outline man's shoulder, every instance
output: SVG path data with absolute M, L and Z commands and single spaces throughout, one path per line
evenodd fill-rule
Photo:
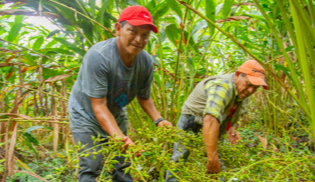
M 143 50 L 138 54 L 136 60 L 137 58 L 138 66 L 139 64 L 141 68 L 150 72 L 151 70 L 152 72 L 153 66 L 153 59 L 152 57 L 147 51 Z
M 112 39 L 108 39 L 97 43 L 92 46 L 89 50 L 89 52 L 96 52 L 102 55 L 102 54 L 107 55 L 108 55 L 108 52 L 110 52 L 114 50 L 116 45 L 115 42 L 116 42 L 115 38 L 110 38 Z
M 99 63 L 103 63 L 107 62 L 103 60 L 111 60 L 114 55 L 113 53 L 115 52 L 115 40 L 114 38 L 99 42 L 93 45 L 87 52 L 84 57 L 84 62 L 87 62 L 92 63 L 90 62 Z
M 232 82 L 225 78 L 218 78 L 216 79 L 210 82 L 212 82 L 213 83 L 226 85 L 224 84 L 232 84 Z
M 142 59 L 148 60 L 148 61 L 152 62 L 152 57 L 146 50 L 142 50 L 139 54 L 139 57 Z
M 204 87 L 205 89 L 209 89 L 211 87 L 215 86 L 215 87 L 219 86 L 226 89 L 227 90 L 229 90 L 233 88 L 232 82 L 225 78 L 214 78 L 216 79 L 210 80 L 209 81 L 205 83 Z

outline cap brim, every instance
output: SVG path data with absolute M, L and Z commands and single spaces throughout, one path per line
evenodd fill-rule
M 248 80 L 254 85 L 259 85 L 264 86 L 262 87 L 266 90 L 270 90 L 269 89 L 268 85 L 263 78 L 259 78 L 254 76 L 248 75 L 247 76 Z
M 142 20 L 126 20 L 127 22 L 133 26 L 147 25 L 151 25 L 151 29 L 154 33 L 158 33 L 158 30 L 156 26 L 150 22 Z

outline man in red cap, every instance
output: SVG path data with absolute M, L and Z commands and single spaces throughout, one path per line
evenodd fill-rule
M 122 11 L 118 21 L 115 26 L 117 37 L 100 42 L 94 45 L 85 55 L 76 81 L 72 89 L 69 100 L 69 108 L 70 126 L 75 142 L 85 146 L 80 152 L 96 146 L 100 144 L 99 142 L 93 143 L 92 137 L 96 138 L 99 134 L 102 138 L 110 137 L 124 142 L 123 149 L 134 143 L 127 135 L 127 119 L 124 107 L 136 97 L 143 109 L 155 123 L 157 126 L 161 127 L 165 125 L 172 126 L 171 123 L 163 119 L 157 110 L 150 96 L 150 88 L 153 76 L 153 62 L 151 56 L 143 49 L 148 42 L 151 30 L 157 34 L 158 29 L 153 25 L 152 17 L 148 10 L 141 6 L 131 6 Z M 102 170 L 103 165 L 102 161 L 103 155 L 100 153 L 95 155 L 96 159 L 95 161 L 92 154 L 87 157 L 81 157 L 80 161 L 79 182 L 95 182 Z M 124 169 L 131 164 L 121 156 L 116 156 L 115 159 L 119 162 L 114 165 L 115 169 L 111 172 L 112 176 L 112 181 L 121 181 L 128 182 L 133 180 L 129 172 L 125 173 Z M 98 147 L 94 150 L 98 151 L 102 148 Z
M 183 105 L 180 118 L 177 124 L 178 128 L 187 131 L 192 131 L 196 134 L 203 127 L 203 137 L 206 148 L 208 162 L 206 168 L 206 172 L 211 174 L 220 172 L 221 166 L 218 155 L 217 146 L 219 137 L 227 132 L 228 138 L 231 143 L 234 144 L 240 139 L 240 137 L 236 130 L 237 128 L 237 122 L 240 117 L 246 113 L 247 109 L 246 109 L 249 97 L 261 86 L 267 87 L 265 80 L 265 70 L 257 61 L 249 60 L 244 63 L 238 68 L 236 72 L 224 75 L 220 75 L 209 77 L 198 83 Z M 179 142 L 174 144 L 171 161 L 177 162 L 182 155 L 185 162 L 189 155 L 189 151 Z M 167 171 L 166 181 L 171 182 L 177 181 L 173 173 L 177 173 L 176 169 L 170 169 L 173 171 Z

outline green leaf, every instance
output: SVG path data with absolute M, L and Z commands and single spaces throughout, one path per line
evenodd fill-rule
M 194 36 L 194 34 L 200 30 L 201 29 L 207 27 L 207 22 L 204 20 L 200 20 L 202 21 L 197 22 L 193 28 L 191 32 L 191 35 Z
M 195 41 L 194 41 L 192 36 L 190 34 L 189 42 L 188 42 L 191 47 L 193 47 L 193 48 L 197 54 L 198 52 L 199 54 L 199 50 L 196 44 L 195 45 Z M 184 33 L 186 41 L 187 39 L 188 41 L 188 32 L 185 31 Z
M 53 128 L 47 126 L 43 126 L 44 128 L 49 130 L 53 130 Z
M 153 11 L 152 10 L 150 11 L 152 16 L 156 19 L 158 19 L 158 18 L 163 16 L 167 11 L 168 13 L 169 7 L 169 3 L 168 5 L 167 1 L 163 1 L 165 2 L 160 3 L 155 7 Z
M 76 47 L 76 44 L 68 42 L 67 40 L 63 38 L 55 37 L 54 40 L 56 40 L 62 44 L 68 47 Z
M 37 139 L 36 141 L 36 139 L 32 133 L 30 133 L 24 132 L 23 135 L 27 141 L 30 141 L 28 142 L 35 144 L 33 145 L 39 146 L 39 143 Z
M 84 26 L 82 26 L 84 35 L 85 35 L 88 40 L 89 38 L 89 40 L 93 45 L 93 26 L 89 21 L 83 20 Z M 88 44 L 90 48 L 92 45 Z
M 62 30 L 52 30 L 54 31 L 50 32 L 48 36 L 46 37 L 47 39 L 53 36 L 61 31 Z
M 14 42 L 19 34 L 20 31 L 23 26 L 23 24 L 21 23 L 15 23 L 10 30 L 7 40 L 10 42 Z
M 32 134 L 27 133 L 23 133 L 23 135 L 22 135 L 26 142 L 25 142 L 29 148 L 30 149 L 35 153 L 38 158 L 38 154 L 37 152 L 32 145 L 33 142 L 35 142 L 34 145 L 36 145 L 35 143 L 37 142 L 37 147 L 39 144 L 39 143 L 32 135 Z
M 175 1 L 177 0 L 169 0 L 165 1 L 168 2 L 169 7 L 174 11 L 176 12 L 179 17 L 182 17 L 182 12 L 180 8 L 180 4 Z
M 232 6 L 233 6 L 234 0 L 225 0 L 223 5 L 222 14 L 224 19 L 229 16 Z
M 127 0 L 127 4 L 132 5 L 138 5 L 138 2 L 135 0 Z
M 103 24 L 104 17 L 107 6 L 109 2 L 109 0 L 107 0 L 104 2 L 103 3 L 100 9 L 99 10 L 96 20 L 101 24 Z
M 205 5 L 206 3 L 205 9 L 206 7 L 206 17 L 212 21 L 213 22 L 215 22 L 216 9 L 215 0 L 206 0 Z M 209 23 L 208 22 L 209 32 L 210 30 L 210 35 L 212 35 L 214 33 L 215 27 L 213 26 Z
M 29 133 L 30 133 L 30 132 L 40 128 L 45 128 L 42 126 L 33 126 L 29 128 L 24 132 Z
M 154 154 L 155 153 L 147 152 L 142 152 L 144 153 L 140 153 L 144 156 L 150 156 Z
M 76 47 L 76 44 L 68 42 L 67 40 L 63 38 L 55 37 L 54 39 L 56 40 L 67 47 L 68 48 L 76 53 L 77 53 L 82 56 L 84 56 L 85 52 L 80 48 Z
M 159 85 L 161 85 L 161 79 L 159 74 L 154 74 L 153 77 L 154 77 L 154 81 Z
M 23 20 L 25 16 L 23 15 L 18 15 L 16 16 L 15 17 L 15 23 L 22 23 Z
M 69 55 L 73 55 L 75 54 L 70 51 L 65 49 L 57 48 L 45 48 L 44 50 L 43 48 L 44 54 L 60 54 Z
M 165 28 L 165 30 L 166 34 L 169 40 L 176 46 L 178 46 L 176 45 L 180 42 L 178 41 L 182 41 L 180 39 L 181 31 L 177 28 L 175 24 L 171 24 L 169 25 Z
M 290 72 L 289 68 L 279 64 L 275 64 L 275 68 L 278 70 L 280 70 L 284 72 L 286 76 L 288 76 L 292 82 L 294 81 L 290 73 Z
M 94 18 L 95 16 L 95 0 L 89 0 L 90 9 L 92 17 Z
M 43 44 L 44 41 L 44 37 L 42 36 L 38 38 L 37 38 L 34 44 L 33 45 L 33 50 L 35 50 L 40 49 L 42 44 Z
M 58 43 L 58 41 L 54 40 L 51 41 L 47 44 L 46 44 L 45 48 L 50 48 L 54 45 Z

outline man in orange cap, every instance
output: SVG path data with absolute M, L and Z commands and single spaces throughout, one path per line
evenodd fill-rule
M 75 142 L 86 146 L 81 152 L 100 144 L 99 142 L 94 143 L 92 137 L 97 138 L 98 135 L 105 139 L 110 137 L 124 142 L 123 149 L 134 143 L 127 135 L 127 118 L 125 112 L 125 106 L 129 103 L 136 97 L 143 109 L 158 127 L 166 126 L 172 126 L 171 123 L 163 119 L 157 110 L 150 96 L 150 88 L 153 76 L 153 62 L 151 56 L 144 49 L 148 42 L 151 30 L 157 34 L 158 29 L 154 26 L 150 12 L 145 8 L 141 6 L 130 6 L 122 11 L 118 21 L 115 26 L 117 37 L 100 42 L 94 45 L 85 55 L 76 81 L 73 87 L 69 100 L 69 110 L 70 126 Z M 87 157 L 81 157 L 80 161 L 79 182 L 95 182 L 102 170 L 103 165 L 102 160 L 102 153 L 98 153 L 95 161 L 92 154 Z M 123 170 L 131 164 L 122 156 L 116 156 L 115 159 L 119 162 L 114 165 L 115 169 L 112 172 L 112 181 L 121 181 L 128 182 L 133 180 L 129 172 Z M 95 152 L 99 151 L 102 147 L 96 147 Z
M 245 62 L 239 67 L 235 73 L 228 74 L 209 77 L 198 83 L 183 105 L 181 115 L 177 124 L 178 128 L 187 131 L 192 131 L 196 134 L 203 127 L 203 136 L 206 148 L 208 162 L 206 168 L 206 173 L 219 173 L 221 168 L 221 164 L 218 156 L 217 145 L 219 137 L 227 132 L 229 141 L 234 145 L 240 138 L 240 137 L 236 130 L 237 126 L 237 122 L 240 116 L 246 113 L 246 108 L 249 96 L 250 96 L 261 86 L 267 87 L 265 80 L 265 69 L 256 61 L 250 60 Z M 178 162 L 179 157 L 183 156 L 185 162 L 190 152 L 179 142 L 174 144 L 171 161 Z M 175 169 L 171 171 L 167 171 L 166 181 L 177 181 L 173 173 L 177 171 Z

